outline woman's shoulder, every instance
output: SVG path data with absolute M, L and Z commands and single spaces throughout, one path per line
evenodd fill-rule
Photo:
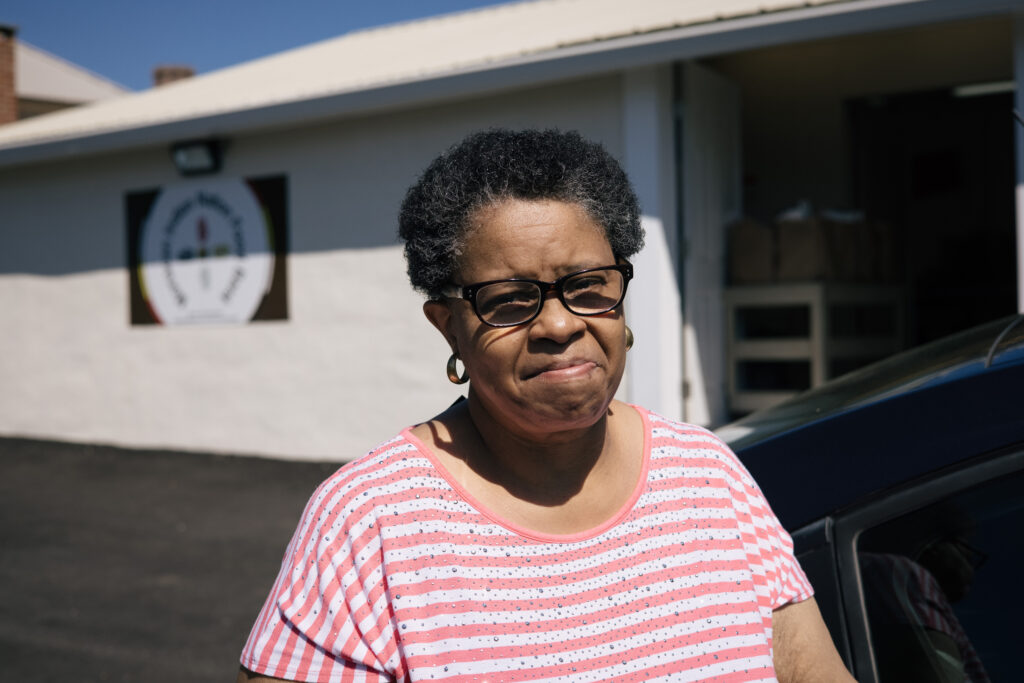
M 710 430 L 701 426 L 666 417 L 646 408 L 636 405 L 632 405 L 643 417 L 648 430 L 655 437 L 686 442 L 703 441 L 720 445 L 727 448 L 722 440 Z
M 421 452 L 406 429 L 397 435 L 379 444 L 361 456 L 343 465 L 319 485 L 313 495 L 313 499 L 334 499 L 336 503 L 347 502 L 366 502 L 383 497 L 394 500 L 396 495 L 408 488 L 408 483 L 417 477 L 430 476 L 433 471 L 431 464 Z
M 437 496 L 446 484 L 437 477 L 435 469 L 406 431 L 380 444 L 362 456 L 345 464 L 320 484 L 309 498 L 292 541 L 293 551 L 302 557 L 321 556 L 335 557 L 347 543 L 360 539 L 371 543 L 379 530 L 388 525 L 400 525 L 415 517 L 424 502 L 421 497 Z
M 641 413 L 647 426 L 652 456 L 664 458 L 682 458 L 686 460 L 701 459 L 718 461 L 739 476 L 745 478 L 749 476 L 738 458 L 724 441 L 708 428 L 678 420 L 672 419 L 638 406 L 633 406 Z

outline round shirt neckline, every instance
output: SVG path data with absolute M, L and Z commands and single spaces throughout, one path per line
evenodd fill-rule
M 572 543 L 590 540 L 599 536 L 618 525 L 628 516 L 647 487 L 649 475 L 651 443 L 649 416 L 647 411 L 636 405 L 627 404 L 641 416 L 643 432 L 642 461 L 640 474 L 634 490 L 621 508 L 606 521 L 590 529 L 572 534 L 549 534 L 522 526 L 507 519 L 488 508 L 460 484 L 426 444 L 412 433 L 412 426 L 402 430 L 401 436 L 415 447 L 432 465 L 434 470 L 453 490 L 460 498 L 477 512 L 496 524 L 518 535 L 535 541 L 549 543 Z

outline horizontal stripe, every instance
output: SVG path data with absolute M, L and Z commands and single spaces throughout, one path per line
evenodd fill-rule
M 807 598 L 812 592 L 792 553 L 792 544 L 746 469 L 712 433 L 644 413 L 647 472 L 629 505 L 607 524 L 588 533 L 550 538 L 515 528 L 494 515 L 449 481 L 421 445 L 401 435 L 333 474 L 314 493 L 286 553 L 279 576 L 244 649 L 242 661 L 250 670 L 298 680 L 640 680 L 771 680 L 771 611 L 785 602 Z

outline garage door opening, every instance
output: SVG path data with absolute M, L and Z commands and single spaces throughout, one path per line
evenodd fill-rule
M 728 408 L 734 416 L 776 404 L 800 391 L 900 351 L 1016 312 L 1017 284 L 1013 96 L 1013 22 L 1000 16 L 756 49 L 703 60 L 702 65 L 736 87 L 741 111 L 742 218 L 726 227 L 725 343 Z M 797 306 L 803 323 L 778 330 L 757 324 L 764 315 L 780 325 Z
M 1014 189 L 1012 94 L 1007 92 L 977 96 L 961 96 L 962 88 L 848 101 L 855 200 L 872 220 L 891 224 L 906 298 L 908 346 L 914 346 L 1016 312 L 1016 283 Z

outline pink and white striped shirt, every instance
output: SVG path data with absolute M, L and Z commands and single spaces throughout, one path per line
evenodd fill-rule
M 792 552 L 792 544 L 747 471 L 725 445 L 705 429 L 670 421 L 639 409 L 645 424 L 644 465 L 636 491 L 617 515 L 596 529 L 569 536 L 551 536 L 519 527 L 482 508 L 408 430 L 341 469 L 316 489 L 288 548 L 279 575 L 243 651 L 241 664 L 261 674 L 302 681 L 531 681 L 554 680 L 601 681 L 773 681 L 771 611 L 788 602 L 810 598 L 812 591 Z

